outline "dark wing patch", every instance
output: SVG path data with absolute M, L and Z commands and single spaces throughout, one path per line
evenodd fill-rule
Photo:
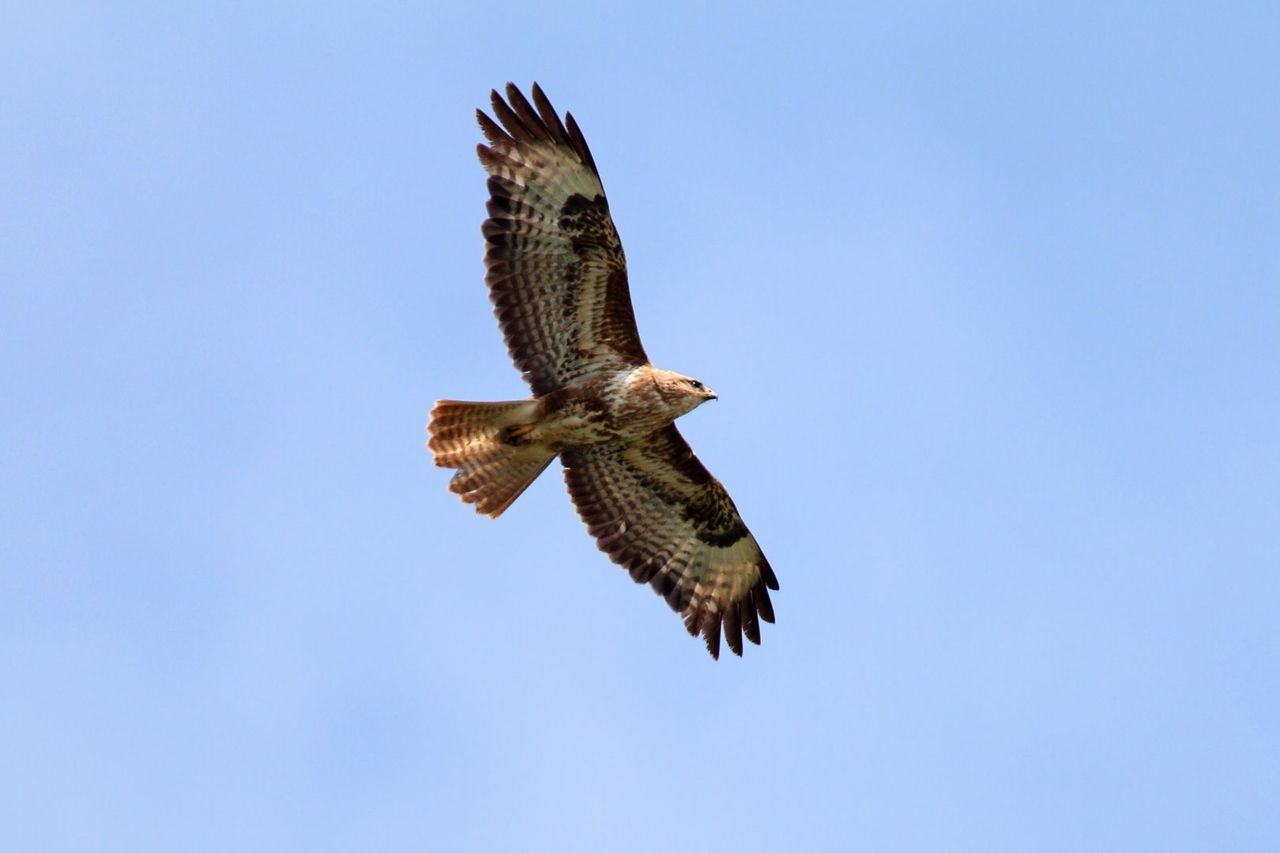
M 682 616 L 691 635 L 702 634 L 712 656 L 718 658 L 721 635 L 736 654 L 742 655 L 742 635 L 755 644 L 760 642 L 759 621 L 775 621 L 768 590 L 778 590 L 778 581 L 755 540 L 746 527 L 723 486 L 702 465 L 673 424 L 630 445 L 607 445 L 566 450 L 562 455 L 568 489 L 583 521 L 611 560 L 627 569 L 636 582 L 648 582 Z
M 511 357 L 537 395 L 544 395 L 589 374 L 648 363 L 637 329 L 628 288 L 625 257 L 597 171 L 585 139 L 570 114 L 563 123 L 541 89 L 534 84 L 532 105 L 514 85 L 508 84 L 506 101 L 495 90 L 490 98 L 496 122 L 480 110 L 476 115 L 489 145 L 478 145 L 479 158 L 489 175 L 488 219 L 482 228 L 486 241 L 486 281 Z

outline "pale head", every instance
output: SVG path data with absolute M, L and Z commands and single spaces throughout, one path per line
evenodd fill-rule
M 663 402 L 671 413 L 673 418 L 687 413 L 708 400 L 717 399 L 717 395 L 699 380 L 671 371 L 653 368 L 651 374 L 656 387 Z

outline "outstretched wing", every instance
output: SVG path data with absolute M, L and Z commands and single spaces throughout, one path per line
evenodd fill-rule
M 775 575 L 723 486 L 702 465 L 673 424 L 638 442 L 568 449 L 561 454 L 568 488 L 580 515 L 601 548 L 616 563 L 626 568 L 637 582 L 648 582 L 682 616 L 691 635 L 702 633 L 712 657 L 718 658 L 722 630 L 731 649 L 741 656 L 743 633 L 752 643 L 760 643 L 759 620 L 775 621 L 768 590 L 780 588 Z
M 533 105 L 513 84 L 507 84 L 507 102 L 495 91 L 491 94 L 492 109 L 501 126 L 480 110 L 476 115 L 489 145 L 478 145 L 478 154 L 489 178 L 488 220 L 484 224 L 486 281 L 510 354 L 537 396 L 542 395 L 595 372 L 645 364 L 648 360 L 640 342 L 629 294 L 624 254 L 591 153 L 571 114 L 563 124 L 540 87 L 532 86 Z

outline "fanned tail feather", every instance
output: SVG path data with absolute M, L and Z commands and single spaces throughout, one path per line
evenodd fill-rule
M 537 416 L 537 400 L 490 403 L 483 403 L 442 400 L 432 409 L 427 429 L 431 437 L 426 445 L 433 452 L 436 466 L 458 469 L 448 487 L 465 502 L 474 504 L 477 512 L 495 518 L 502 514 L 549 464 L 556 454 L 528 437 Z

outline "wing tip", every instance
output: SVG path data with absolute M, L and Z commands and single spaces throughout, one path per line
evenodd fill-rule
M 762 582 L 758 582 L 752 589 L 750 594 L 759 619 L 771 624 L 775 624 L 775 616 L 770 598 L 768 592 L 768 587 Z
M 736 656 L 743 657 L 745 649 L 744 638 L 756 647 L 761 645 L 760 622 L 772 623 L 776 620 L 764 581 L 759 581 L 740 599 L 730 603 L 721 610 L 717 605 L 704 601 L 688 606 L 682 613 L 685 628 L 692 637 L 702 636 L 708 652 L 715 661 L 719 659 L 722 640 Z
M 563 121 L 536 80 L 531 86 L 532 104 L 514 82 L 508 81 L 504 88 L 505 96 L 495 88 L 490 90 L 490 105 L 494 118 L 480 109 L 476 110 L 477 120 L 485 137 L 495 146 L 515 146 L 522 142 L 544 142 L 567 148 L 599 178 L 599 172 L 584 135 L 571 114 L 566 111 Z

